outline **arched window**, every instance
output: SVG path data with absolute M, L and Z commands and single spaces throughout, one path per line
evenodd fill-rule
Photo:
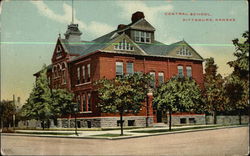
M 62 66 L 62 69 L 65 69 L 66 67 L 66 63 L 64 61 L 61 66 Z

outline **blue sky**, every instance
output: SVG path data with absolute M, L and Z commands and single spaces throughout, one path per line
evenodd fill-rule
M 231 1 L 215 0 L 210 1 L 200 0 L 170 1 L 172 0 L 144 1 L 110 1 L 106 0 L 104 1 L 94 0 L 78 1 L 74 0 L 74 21 L 79 24 L 80 29 L 83 33 L 82 40 L 92 40 L 117 28 L 117 24 L 130 24 L 132 12 L 143 11 L 146 19 L 156 28 L 156 39 L 164 43 L 169 44 L 184 39 L 199 53 L 205 58 L 210 57 L 214 57 L 219 67 L 219 72 L 226 77 L 231 71 L 226 62 L 235 58 L 232 55 L 234 49 L 231 40 L 240 37 L 242 33 L 248 29 L 248 5 L 246 1 L 242 0 Z M 20 96 L 23 103 L 27 99 L 35 80 L 33 74 L 39 70 L 43 64 L 50 64 L 53 50 L 59 33 L 64 34 L 68 25 L 71 21 L 71 1 L 35 1 L 23 0 L 17 1 L 7 0 L 2 3 L 0 8 L 1 16 L 1 99 L 11 99 L 13 94 Z M 208 18 L 236 19 L 235 21 L 223 22 L 214 21 L 200 22 L 184 22 L 183 18 L 187 19 Z M 173 15 L 164 15 L 170 12 L 199 13 L 208 13 L 212 16 L 195 16 Z

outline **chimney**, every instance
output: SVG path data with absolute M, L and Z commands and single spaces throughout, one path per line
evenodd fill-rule
M 119 24 L 117 28 L 117 30 L 121 30 L 125 28 L 127 25 L 123 24 Z
M 132 22 L 133 23 L 134 23 L 143 18 L 145 18 L 144 13 L 139 11 L 138 11 L 134 13 L 133 13 L 131 18 Z

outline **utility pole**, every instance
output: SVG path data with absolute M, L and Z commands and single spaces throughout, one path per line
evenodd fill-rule
M 15 99 L 15 95 L 13 93 L 13 102 L 15 110 L 14 109 L 13 120 L 13 128 L 15 131 L 15 118 L 16 106 Z

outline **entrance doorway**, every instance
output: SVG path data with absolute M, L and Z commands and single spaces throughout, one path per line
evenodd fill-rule
M 162 121 L 162 111 L 157 111 L 157 123 L 161 123 Z

